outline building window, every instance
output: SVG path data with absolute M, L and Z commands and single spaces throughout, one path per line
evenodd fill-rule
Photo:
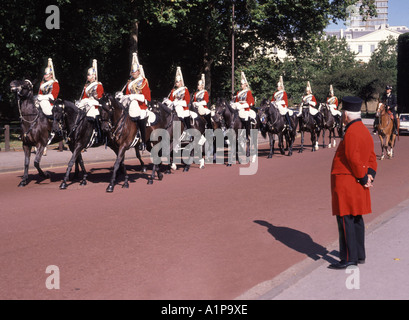
M 375 50 L 375 46 L 373 43 L 370 47 L 370 48 L 372 54 Z
M 363 52 L 363 46 L 362 45 L 358 45 L 358 52 L 361 53 Z

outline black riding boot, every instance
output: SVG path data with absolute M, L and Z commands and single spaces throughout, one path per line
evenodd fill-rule
M 398 126 L 396 114 L 393 121 L 394 125 L 394 134 L 397 135 L 398 135 Z
M 145 150 L 146 148 L 146 118 L 144 119 L 139 119 L 137 122 L 140 131 L 141 139 L 140 150 Z
M 288 113 L 285 114 L 286 121 L 287 120 L 288 125 L 290 132 L 292 130 L 291 121 Z
M 373 126 L 373 133 L 376 133 L 377 129 L 377 125 L 379 124 L 379 118 L 375 116 L 375 118 Z
M 250 120 L 246 120 L 248 121 L 244 121 L 246 132 L 246 137 L 247 141 L 249 140 L 250 136 L 250 129 L 251 127 Z
M 212 129 L 213 127 L 211 118 L 211 114 L 207 114 L 209 115 L 205 115 L 204 117 L 207 123 L 207 129 Z
M 95 144 L 99 144 L 103 142 L 102 133 L 100 123 L 100 117 L 98 114 L 95 118 L 94 125 L 95 123 L 95 128 L 97 135 L 96 134 Z

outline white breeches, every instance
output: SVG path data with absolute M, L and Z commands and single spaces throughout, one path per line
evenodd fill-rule
M 132 100 L 129 106 L 129 113 L 130 117 L 135 118 L 140 117 L 141 120 L 146 118 L 147 116 L 147 110 L 141 109 L 137 100 Z
M 201 105 L 201 106 L 198 107 L 198 111 L 199 115 L 203 116 L 206 115 L 210 114 L 211 112 L 212 111 L 208 109 Z
M 51 104 L 49 100 L 44 100 L 46 99 L 39 101 L 40 106 L 44 114 L 50 116 L 52 115 L 52 110 L 53 106 Z
M 314 116 L 318 113 L 318 109 L 317 109 L 313 107 L 309 106 L 309 111 L 312 116 Z M 302 104 L 299 108 L 298 118 L 299 117 L 301 117 L 302 113 L 303 107 Z
M 78 107 L 79 108 L 86 111 L 86 116 L 89 117 L 95 118 L 96 116 L 100 115 L 98 107 L 99 107 L 99 102 L 94 99 L 90 98 L 84 98 L 86 99 L 82 99 L 79 104 Z
M 175 110 L 177 114 L 178 117 L 181 118 L 189 117 L 190 115 L 190 111 L 188 110 L 184 110 L 183 106 L 180 104 L 176 104 L 175 102 Z
M 336 108 L 336 105 L 329 105 L 331 112 L 333 116 L 341 116 L 342 113 L 338 110 L 334 109 Z

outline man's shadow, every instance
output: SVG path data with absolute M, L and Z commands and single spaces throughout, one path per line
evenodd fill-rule
M 324 259 L 330 263 L 336 263 L 337 261 L 327 254 L 331 254 L 335 255 L 339 254 L 335 251 L 330 252 L 324 247 L 317 243 L 315 243 L 309 235 L 300 231 L 286 227 L 281 227 L 275 226 L 265 221 L 259 220 L 255 220 L 254 222 L 262 226 L 266 227 L 268 232 L 278 241 L 279 241 L 288 247 L 298 252 L 302 253 L 306 255 L 310 258 L 316 261 L 320 259 Z

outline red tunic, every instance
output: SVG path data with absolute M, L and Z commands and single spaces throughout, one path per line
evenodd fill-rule
M 171 92 L 168 100 L 175 101 L 176 98 L 180 100 L 185 100 L 186 102 L 186 106 L 183 107 L 184 110 L 188 110 L 189 108 L 188 106 L 190 102 L 190 94 L 187 88 L 185 86 L 184 90 L 174 89 L 173 88 Z M 177 91 L 176 97 L 175 98 L 174 92 Z
M 282 105 L 282 106 L 286 108 L 288 107 L 288 97 L 286 91 L 282 91 L 283 94 L 282 95 L 281 99 L 277 100 L 276 99 L 276 94 L 281 92 L 279 91 L 277 92 L 275 92 L 271 100 L 272 102 L 277 101 L 283 101 L 286 103 Z
M 99 99 L 101 98 L 104 92 L 104 90 L 102 85 L 99 81 L 95 89 L 91 91 L 94 92 L 96 89 L 96 98 Z M 93 85 L 91 84 L 87 84 L 89 85 L 85 85 L 83 92 L 83 96 L 82 96 L 81 100 L 87 98 L 91 98 L 91 96 L 88 96 L 86 90 L 88 86 Z M 92 97 L 94 97 L 93 94 Z
M 338 98 L 334 96 L 335 97 L 328 97 L 327 102 L 329 104 L 333 104 L 337 107 L 335 109 L 337 110 L 339 104 L 338 99 Z
M 333 160 L 331 172 L 332 214 L 340 216 L 351 215 L 362 215 L 372 213 L 370 194 L 370 190 L 359 183 L 359 179 L 364 180 L 368 172 L 375 176 L 377 168 L 376 156 L 374 150 L 374 143 L 371 135 L 361 120 L 355 120 L 347 127 L 344 138 L 339 145 Z
M 201 96 L 197 97 L 198 94 L 202 92 L 203 91 L 197 91 L 194 95 L 194 102 L 197 102 L 206 101 L 206 105 L 203 106 L 206 108 L 207 108 L 207 104 L 209 103 L 209 96 L 207 90 L 204 90 L 203 95 L 199 95 Z
M 250 111 L 250 107 L 254 106 L 255 102 L 251 91 L 249 90 L 245 91 L 241 91 L 237 92 L 235 102 L 244 101 L 246 101 L 249 106 L 248 108 L 245 108 L 245 111 Z
M 145 96 L 145 100 L 147 100 L 149 103 L 151 100 L 151 93 L 148 82 L 146 78 L 143 78 L 143 80 L 141 84 L 138 84 L 137 92 L 132 92 L 130 91 L 128 86 L 131 81 L 129 81 L 126 87 L 126 95 L 133 94 L 137 93 L 142 94 Z M 138 100 L 137 99 L 140 108 L 143 110 L 149 109 L 148 108 L 148 106 L 146 105 L 145 101 L 142 102 Z
M 54 99 L 55 100 L 56 100 L 58 96 L 60 89 L 60 88 L 59 84 L 57 80 L 56 80 L 51 84 L 51 88 L 47 88 L 49 89 L 46 91 L 41 90 L 41 87 L 44 83 L 44 81 L 41 82 L 40 85 L 39 93 L 37 93 L 43 95 L 52 94 Z

